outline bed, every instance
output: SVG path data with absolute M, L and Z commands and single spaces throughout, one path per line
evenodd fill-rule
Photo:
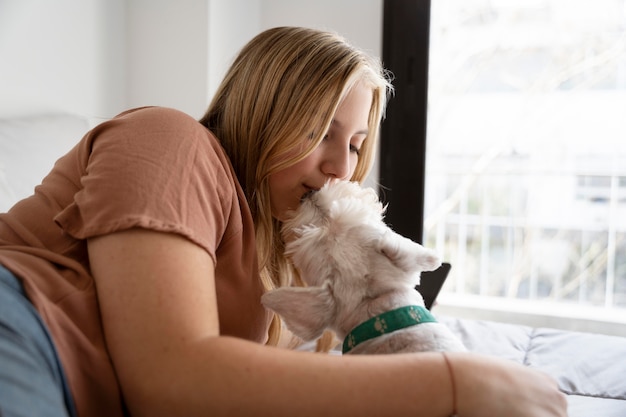
M 558 380 L 561 388 L 568 396 L 570 417 L 626 417 L 626 338 L 622 337 L 560 330 L 446 316 L 440 316 L 440 320 L 449 326 L 464 342 L 470 351 L 505 358 L 546 372 Z M 20 117 L 0 118 L 0 212 L 6 211 L 16 201 L 28 195 L 53 165 L 54 161 L 74 145 L 94 122 L 76 115 L 47 113 Z M 437 316 L 437 307 L 433 311 Z
M 440 316 L 440 321 L 446 323 L 464 342 L 470 351 L 505 358 L 543 371 L 556 378 L 562 391 L 568 395 L 568 412 L 570 417 L 626 417 L 626 338 L 622 337 L 533 327 L 480 320 L 468 320 Z

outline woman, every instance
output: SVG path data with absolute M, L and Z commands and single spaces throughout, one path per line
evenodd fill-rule
M 439 416 L 452 415 L 565 416 L 565 402 L 552 379 L 521 366 L 472 355 L 431 353 L 369 357 L 341 357 L 281 349 L 280 323 L 259 304 L 262 291 L 293 282 L 278 231 L 287 210 L 295 208 L 304 194 L 320 187 L 328 179 L 364 180 L 372 164 L 379 126 L 390 86 L 380 65 L 333 34 L 302 28 L 269 29 L 255 37 L 239 54 L 200 123 L 175 110 L 159 108 L 134 109 L 96 127 L 60 160 L 31 197 L 21 201 L 0 219 L 0 319 L 5 329 L 0 338 L 0 358 L 11 368 L 0 370 L 1 415 L 74 415 L 74 404 L 79 416 L 264 415 L 280 416 L 385 415 Z

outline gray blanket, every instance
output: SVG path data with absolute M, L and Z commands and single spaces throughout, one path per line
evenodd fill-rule
M 563 392 L 568 395 L 568 417 L 626 417 L 626 338 L 614 336 L 566 331 L 484 321 L 454 319 L 439 317 L 440 321 L 446 323 L 463 341 L 470 351 L 509 359 L 533 368 L 539 369 L 556 378 Z

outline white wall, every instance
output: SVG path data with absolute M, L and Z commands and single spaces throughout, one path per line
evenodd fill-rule
M 276 26 L 289 25 L 304 26 L 335 31 L 346 37 L 350 42 L 376 56 L 382 56 L 382 0 L 318 0 L 314 1 L 298 0 L 264 0 L 260 18 L 261 30 Z
M 111 85 L 124 85 L 123 53 L 117 47 L 122 42 L 124 21 L 123 0 L 0 0 L 0 115 L 31 113 L 51 109 L 73 112 L 86 112 L 99 114 L 124 103 L 124 87 L 110 89 Z M 122 32 L 114 30 L 122 26 Z
M 127 107 L 135 107 L 149 105 L 158 105 L 175 107 L 199 118 L 207 102 L 209 47 L 209 2 L 205 0 L 180 0 L 176 1 L 148 0 L 128 0 L 126 10 L 128 22 L 126 47 L 127 63 Z
M 302 0 L 6 0 L 0 0 L 0 115 L 30 113 L 51 109 L 77 113 L 96 118 L 110 117 L 129 107 L 144 105 L 160 105 L 176 107 L 198 118 L 203 112 L 224 73 L 238 50 L 260 30 L 276 25 L 301 25 L 335 30 L 341 33 L 358 46 L 379 56 L 381 45 L 382 0 L 319 0 L 314 2 Z
M 262 0 L 210 0 L 208 33 L 209 41 L 209 49 L 207 103 L 213 95 L 231 63 L 239 50 L 254 36 L 260 31 L 260 18 L 262 5 Z

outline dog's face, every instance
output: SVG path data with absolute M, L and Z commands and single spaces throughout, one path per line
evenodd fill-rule
M 326 184 L 323 188 L 305 197 L 300 206 L 284 223 L 282 231 L 286 244 L 286 255 L 291 258 L 308 288 L 283 288 L 270 292 L 263 297 L 263 303 L 281 315 L 293 332 L 304 339 L 314 339 L 327 327 L 332 327 L 335 323 L 367 300 L 371 300 L 382 294 L 397 290 L 412 290 L 419 282 L 419 272 L 436 269 L 440 264 L 440 260 L 434 252 L 392 231 L 384 222 L 384 208 L 373 188 L 363 188 L 355 182 L 342 181 Z
M 327 279 L 334 283 L 353 284 L 357 287 L 364 287 L 363 278 L 368 277 L 375 282 L 378 278 L 390 284 L 409 277 L 413 286 L 419 284 L 419 272 L 434 269 L 441 264 L 435 253 L 392 231 L 384 222 L 384 208 L 375 191 L 370 188 L 364 188 L 355 182 L 341 181 L 327 184 L 317 192 L 313 192 L 304 198 L 298 210 L 292 213 L 288 220 L 284 223 L 282 231 L 286 242 L 286 254 L 300 271 L 303 279 L 310 286 L 321 286 Z
M 387 229 L 383 222 L 384 209 L 374 190 L 360 187 L 357 183 L 344 181 L 325 185 L 320 191 L 311 193 L 304 198 L 298 210 L 293 213 L 283 225 L 282 231 L 286 244 L 286 255 L 291 258 L 308 286 L 321 286 L 323 282 L 335 276 L 342 276 L 345 281 L 350 276 L 362 276 L 367 273 L 369 256 L 374 244 Z

